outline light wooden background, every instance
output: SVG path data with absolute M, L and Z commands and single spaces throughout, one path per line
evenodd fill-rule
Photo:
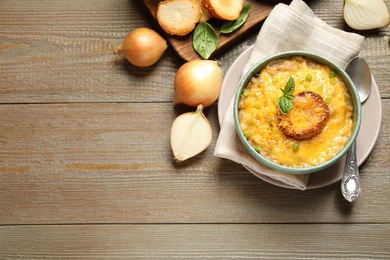
M 192 109 L 173 106 L 173 77 L 182 62 L 170 47 L 156 66 L 144 69 L 136 68 L 113 54 L 113 50 L 130 30 L 140 27 L 154 27 L 139 0 L 56 1 L 40 0 L 0 0 L 0 259 L 194 259 L 198 258 L 221 259 L 369 259 L 390 259 L 390 73 L 389 28 L 359 33 L 367 37 L 361 55 L 368 61 L 380 90 L 383 108 L 383 121 L 378 141 L 371 155 L 360 169 L 363 188 L 363 195 L 352 205 L 341 197 L 339 183 L 318 189 L 302 191 L 279 188 L 262 181 L 237 164 L 213 156 L 216 137 L 204 153 L 180 165 L 172 161 L 169 143 L 170 126 L 175 116 Z M 336 28 L 349 30 L 342 21 L 342 0 L 307 1 L 317 16 Z M 240 53 L 254 43 L 259 27 L 218 58 L 223 65 L 224 74 Z M 205 111 L 216 134 L 219 130 L 216 103 Z

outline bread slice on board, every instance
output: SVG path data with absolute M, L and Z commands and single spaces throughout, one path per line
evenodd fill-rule
M 189 33 L 194 30 L 195 26 L 200 20 L 201 12 L 201 8 L 197 0 L 167 0 L 159 2 L 157 10 L 157 20 L 161 28 L 167 33 L 171 35 L 183 36 Z
M 201 13 L 200 22 L 202 22 L 210 20 L 212 17 L 212 16 L 205 6 L 204 6 L 202 2 L 204 1 L 202 0 L 198 0 L 198 2 L 201 8 Z
M 225 20 L 235 20 L 240 17 L 239 16 L 244 4 L 244 0 L 202 0 L 202 3 L 204 7 L 208 10 L 213 17 L 218 19 Z

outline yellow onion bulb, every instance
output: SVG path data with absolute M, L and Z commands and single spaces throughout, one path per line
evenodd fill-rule
M 155 31 L 151 29 L 147 28 L 138 28 L 128 33 L 128 34 L 123 41 L 122 44 L 115 48 L 115 53 L 121 54 L 131 63 L 136 66 L 141 67 L 146 67 L 150 66 L 154 64 L 161 58 L 168 46 L 166 40 L 162 37 Z
M 193 60 L 188 62 L 187 62 L 180 67 L 176 73 L 174 81 L 174 104 L 184 104 L 192 107 L 196 107 L 200 104 L 207 107 L 213 104 L 219 96 L 222 85 L 222 79 L 223 79 L 221 66 L 218 61 L 210 60 Z

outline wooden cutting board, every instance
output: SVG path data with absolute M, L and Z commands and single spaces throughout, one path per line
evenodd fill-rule
M 219 34 L 219 29 L 222 24 L 222 21 L 214 19 L 208 21 L 214 28 L 218 34 L 219 38 L 219 44 L 216 50 L 210 58 L 212 58 L 217 55 L 225 49 L 244 36 L 245 34 L 253 29 L 268 17 L 269 14 L 275 5 L 270 3 L 265 3 L 258 0 L 246 0 L 245 3 L 251 4 L 251 10 L 247 20 L 239 29 L 232 33 L 227 35 Z M 169 41 L 170 45 L 174 48 L 178 55 L 186 61 L 197 59 L 202 59 L 202 57 L 197 54 L 192 45 L 192 33 L 185 36 L 174 36 L 164 33 L 165 38 Z M 142 0 L 154 23 L 158 26 L 158 23 L 156 17 L 158 3 L 162 0 Z M 163 31 L 159 26 L 159 30 Z

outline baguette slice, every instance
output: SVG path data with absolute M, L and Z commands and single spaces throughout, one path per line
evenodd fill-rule
M 157 20 L 161 28 L 167 33 L 171 35 L 183 36 L 189 33 L 194 29 L 196 24 L 199 22 L 201 14 L 201 8 L 197 0 L 167 0 L 159 2 L 157 10 Z
M 235 20 L 240 17 L 239 16 L 244 4 L 244 0 L 202 0 L 202 3 L 204 7 L 208 10 L 213 17 L 218 19 L 225 20 Z
M 212 16 L 205 6 L 203 4 L 203 0 L 198 0 L 198 2 L 201 8 L 201 14 L 200 21 L 198 22 L 202 22 L 210 20 L 212 17 Z
M 309 139 L 320 133 L 324 128 L 330 113 L 329 107 L 324 100 L 319 94 L 309 91 L 303 91 L 292 99 L 293 105 L 290 111 L 286 114 L 279 112 L 278 119 L 279 127 L 284 134 L 292 137 L 298 140 L 302 140 Z

